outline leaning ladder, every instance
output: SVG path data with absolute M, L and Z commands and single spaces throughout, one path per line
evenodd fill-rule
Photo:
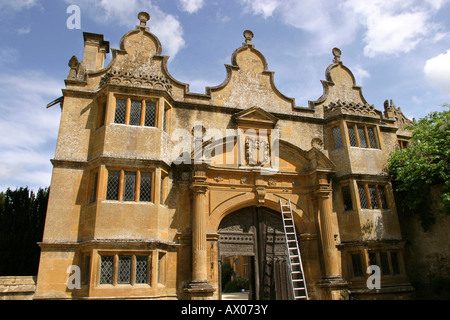
M 292 286 L 292 291 L 294 300 L 308 300 L 308 294 L 305 281 L 301 257 L 297 239 L 290 200 L 287 204 L 283 204 L 280 198 L 280 207 L 282 215 L 284 229 L 286 240 L 288 258 L 289 276 Z

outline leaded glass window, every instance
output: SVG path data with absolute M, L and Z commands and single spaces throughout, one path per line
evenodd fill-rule
M 399 263 L 398 256 L 397 252 L 391 252 L 391 260 L 393 275 L 397 275 L 401 273 Z
M 145 126 L 153 127 L 155 126 L 156 112 L 156 103 L 147 101 L 146 103 L 145 118 Z
M 93 177 L 93 188 L 92 193 L 91 202 L 95 202 L 97 198 L 97 191 L 98 177 L 98 173 L 95 173 Z
M 349 135 L 350 145 L 354 147 L 357 147 L 357 142 L 355 133 L 354 128 L 353 126 L 349 126 L 348 129 Z
M 163 118 L 163 130 L 167 132 L 167 119 L 168 109 L 166 108 L 164 109 Z
M 376 186 L 374 185 L 369 185 L 368 190 L 369 188 L 369 192 L 371 203 L 372 209 L 379 209 L 378 199 L 377 195 Z
M 119 194 L 119 189 L 120 171 L 109 171 L 108 174 L 108 179 L 107 190 L 106 199 L 109 200 L 118 200 Z
M 386 252 L 380 252 L 380 259 L 382 274 L 385 275 L 389 275 L 391 274 L 388 257 L 388 253 Z
M 116 101 L 115 120 L 114 122 L 117 123 L 121 124 L 125 124 L 126 114 L 126 108 L 127 100 L 123 99 L 117 99 Z
M 344 210 L 353 210 L 352 198 L 351 197 L 350 187 L 348 186 L 344 186 L 343 188 L 342 186 L 342 191 L 344 206 Z
M 360 147 L 363 148 L 368 148 L 365 136 L 365 131 L 364 127 L 358 126 L 357 129 L 360 142 Z
M 366 209 L 368 209 L 368 202 L 366 196 L 365 189 L 364 185 L 358 185 L 358 191 L 360 199 L 361 208 Z
M 136 178 L 136 172 L 125 172 L 124 191 L 124 200 L 127 201 L 135 201 Z
M 112 284 L 113 274 L 113 256 L 101 256 L 100 277 L 100 284 Z
M 380 196 L 381 204 L 383 209 L 387 209 L 389 208 L 387 199 L 386 195 L 385 186 L 378 186 L 378 188 Z
M 342 148 L 342 141 L 340 127 L 334 127 L 332 130 L 334 142 L 334 148 L 337 149 Z
M 374 128 L 367 128 L 368 136 L 370 144 L 370 148 L 377 148 L 377 145 L 375 135 Z
M 141 123 L 141 113 L 142 103 L 141 101 L 131 100 L 130 117 L 129 124 L 132 125 L 139 126 Z
M 136 256 L 136 276 L 135 283 L 138 284 L 143 284 L 147 283 L 148 273 L 148 256 Z
M 118 275 L 118 283 L 121 284 L 127 284 L 131 283 L 131 256 L 119 256 Z
M 369 252 L 369 265 L 378 265 L 376 252 Z
M 363 275 L 362 262 L 361 258 L 361 254 L 352 254 L 351 257 L 352 261 L 353 273 L 354 277 L 362 277 Z
M 152 200 L 151 193 L 152 195 L 152 173 L 141 173 L 140 188 L 140 198 L 139 200 L 143 202 L 151 202 Z

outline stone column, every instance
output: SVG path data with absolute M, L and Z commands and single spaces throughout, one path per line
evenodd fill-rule
M 320 175 L 318 181 L 318 189 L 316 190 L 316 194 L 319 206 L 320 222 L 320 231 L 322 248 L 324 265 L 324 277 L 320 283 L 319 281 L 319 286 L 325 289 L 325 298 L 335 300 L 344 299 L 348 296 L 347 291 L 348 284 L 341 276 L 339 270 L 339 266 L 338 251 L 336 247 L 334 229 L 332 197 L 332 190 L 326 175 Z
M 192 221 L 191 225 L 192 233 L 192 280 L 184 290 L 191 300 L 199 300 L 210 299 L 215 291 L 215 288 L 210 285 L 207 280 L 208 271 L 206 227 L 207 223 L 206 200 L 207 184 L 205 183 L 206 177 L 204 170 L 201 165 L 200 170 L 195 170 L 193 182 L 191 185 L 192 197 Z

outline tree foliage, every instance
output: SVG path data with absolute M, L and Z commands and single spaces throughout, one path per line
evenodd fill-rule
M 39 189 L 36 194 L 27 188 L 19 188 L 15 190 L 7 189 L 9 190 L 0 193 L 0 276 L 25 276 L 36 275 L 38 269 L 40 254 L 40 250 L 37 243 L 42 241 L 45 219 L 47 208 L 49 189 Z
M 408 148 L 391 153 L 388 163 L 388 168 L 390 173 L 393 177 L 393 184 L 400 207 L 403 211 L 410 214 L 417 214 L 425 231 L 435 222 L 435 217 L 430 207 L 430 187 L 436 185 L 441 186 L 441 206 L 440 211 L 450 215 L 450 172 L 449 168 L 450 150 L 450 118 L 449 105 L 444 105 L 444 111 L 440 112 L 432 112 L 407 129 L 411 130 L 413 134 Z

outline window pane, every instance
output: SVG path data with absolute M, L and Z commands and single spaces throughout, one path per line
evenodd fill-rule
M 96 173 L 94 174 L 93 183 L 93 188 L 92 193 L 91 202 L 95 202 L 97 197 L 97 191 L 98 177 L 98 173 Z
M 344 210 L 353 210 L 352 197 L 351 199 L 350 187 L 348 186 L 344 186 L 342 189 L 343 198 L 344 204 Z
M 118 279 L 118 283 L 123 284 L 131 283 L 131 257 L 129 256 L 119 256 L 119 260 Z
M 343 145 L 342 144 L 341 134 L 340 127 L 334 127 L 332 130 L 334 142 L 334 148 L 337 149 L 342 148 Z
M 350 143 L 351 146 L 356 147 L 357 145 L 357 144 L 354 128 L 353 126 L 349 126 L 348 128 Z
M 142 102 L 140 101 L 132 100 L 131 102 L 130 117 L 129 124 L 139 126 L 141 121 L 141 114 Z
M 148 202 L 152 201 L 151 193 L 152 191 L 152 173 L 141 173 L 140 190 L 140 198 L 139 200 L 144 202 Z
M 105 123 L 106 104 L 106 102 L 104 102 L 100 104 L 99 109 L 100 107 L 99 114 L 99 127 L 103 126 Z
M 159 253 L 158 260 L 158 283 L 165 284 L 165 253 Z
M 393 272 L 394 275 L 396 275 L 400 274 L 400 270 L 398 256 L 397 252 L 391 252 L 391 260 Z
M 351 256 L 353 269 L 353 273 L 354 277 L 362 277 L 363 275 L 362 264 L 361 259 L 361 255 L 359 254 L 352 254 Z
M 125 172 L 124 191 L 124 200 L 127 201 L 135 201 L 136 178 L 136 172 Z
M 367 202 L 365 190 L 364 185 L 358 185 L 358 189 L 360 200 L 361 208 L 366 209 L 368 209 L 368 202 Z
M 388 256 L 387 252 L 380 252 L 380 258 L 382 274 L 385 275 L 389 275 L 391 274 L 389 265 Z
M 147 283 L 148 269 L 148 256 L 136 256 L 136 281 L 134 281 L 138 284 L 143 284 Z
M 155 127 L 156 111 L 156 103 L 147 101 L 146 103 L 145 120 L 145 126 Z
M 376 254 L 375 252 L 369 252 L 369 264 L 372 265 L 378 265 Z
M 116 102 L 115 121 L 113 122 L 121 124 L 125 124 L 126 110 L 126 103 L 127 101 L 123 99 L 117 99 Z
M 108 174 L 108 179 L 107 192 L 106 199 L 109 200 L 118 200 L 119 188 L 120 171 L 109 171 Z
M 365 132 L 364 127 L 363 127 L 357 126 L 358 134 L 360 142 L 360 147 L 363 148 L 368 148 L 365 136 Z
M 372 205 L 372 209 L 379 209 L 378 199 L 377 197 L 376 186 L 374 185 L 369 185 L 369 190 L 371 205 Z
M 377 148 L 377 146 L 376 141 L 374 128 L 367 128 L 369 141 L 370 143 L 370 147 L 373 148 Z
M 378 188 L 381 200 L 381 204 L 383 209 L 389 209 L 388 202 L 387 200 L 385 186 L 378 186 Z
M 86 254 L 85 259 L 84 271 L 83 278 L 83 282 L 84 284 L 88 284 L 90 279 L 90 256 Z
M 166 108 L 164 109 L 163 120 L 163 130 L 167 132 L 167 117 L 168 109 Z
M 100 279 L 100 284 L 112 284 L 113 270 L 113 256 L 101 256 Z

